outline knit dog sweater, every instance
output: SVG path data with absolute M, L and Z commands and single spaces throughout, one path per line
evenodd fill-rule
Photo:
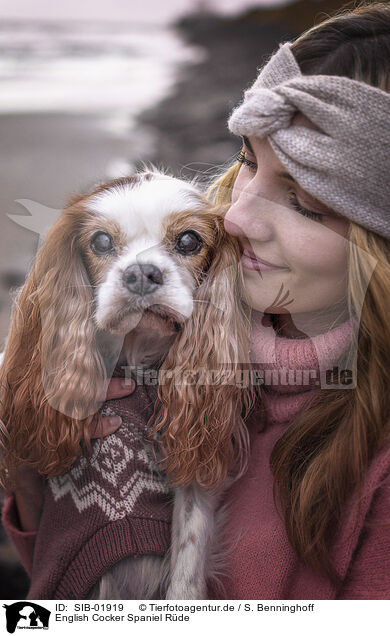
M 139 385 L 130 397 L 105 402 L 101 415 L 120 415 L 123 423 L 116 432 L 103 438 L 103 443 L 98 439 L 92 441 L 93 453 L 91 457 L 81 457 L 67 474 L 48 479 L 46 484 L 42 517 L 35 544 L 31 576 L 32 583 L 28 595 L 29 599 L 73 599 L 84 598 L 90 589 L 110 567 L 120 560 L 133 555 L 146 554 L 165 554 L 170 544 L 170 524 L 172 512 L 172 491 L 167 476 L 159 469 L 148 438 L 148 430 L 146 424 L 153 412 L 153 406 L 157 396 L 156 386 Z

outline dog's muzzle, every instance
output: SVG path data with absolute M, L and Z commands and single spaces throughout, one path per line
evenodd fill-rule
M 129 291 L 140 296 L 144 296 L 153 292 L 160 286 L 163 284 L 163 275 L 160 269 L 156 266 L 152 264 L 139 264 L 135 263 L 127 267 L 124 271 L 122 277 L 123 282 Z

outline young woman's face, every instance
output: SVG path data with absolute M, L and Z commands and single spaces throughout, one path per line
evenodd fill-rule
M 271 147 L 268 138 L 245 138 L 245 156 L 233 189 L 232 204 L 225 217 L 225 228 L 232 235 L 237 236 L 244 251 L 242 261 L 246 289 L 251 306 L 258 311 L 273 313 L 286 313 L 286 309 L 276 300 L 281 289 L 280 299 L 288 290 L 287 311 L 291 314 L 309 314 L 319 311 L 327 311 L 337 303 L 342 303 L 346 293 L 347 245 L 348 220 L 332 211 L 303 190 L 289 175 Z M 299 114 L 294 118 L 293 125 L 303 124 L 315 128 L 304 116 Z M 255 256 L 272 265 L 267 266 L 255 261 Z

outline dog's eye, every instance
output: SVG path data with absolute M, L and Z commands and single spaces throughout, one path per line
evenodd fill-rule
M 201 238 L 196 232 L 192 231 L 185 231 L 178 236 L 176 240 L 176 248 L 181 254 L 186 255 L 193 254 L 199 252 L 203 245 L 203 242 Z
M 93 237 L 90 242 L 91 248 L 94 253 L 98 255 L 104 255 L 108 253 L 113 251 L 113 243 L 112 239 L 110 235 L 104 232 L 97 232 Z

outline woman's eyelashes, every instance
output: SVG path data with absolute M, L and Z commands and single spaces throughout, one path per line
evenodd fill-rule
M 301 206 L 298 201 L 294 192 L 289 192 L 289 201 L 292 206 L 302 215 L 317 221 L 322 221 L 324 215 L 307 209 Z
M 290 190 L 289 195 L 289 201 L 292 206 L 296 210 L 302 215 L 313 220 L 321 222 L 324 216 L 324 214 L 317 213 L 304 207 L 300 205 L 294 192 Z M 242 164 L 248 167 L 251 171 L 256 172 L 257 170 L 257 163 L 247 157 L 247 152 L 244 147 L 238 156 L 237 161 Z
M 257 163 L 254 161 L 252 161 L 247 158 L 245 149 L 242 149 L 237 159 L 238 162 L 245 165 L 250 169 L 255 172 L 256 172 L 257 168 Z

